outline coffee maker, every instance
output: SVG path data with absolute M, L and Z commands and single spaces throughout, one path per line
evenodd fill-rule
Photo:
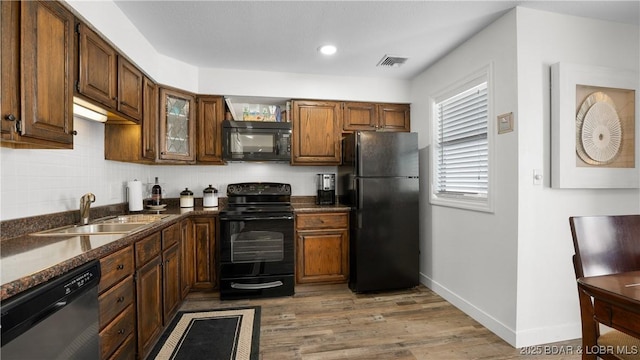
M 335 174 L 317 174 L 317 189 L 316 204 L 323 205 L 331 205 L 335 204 L 336 197 L 335 190 Z

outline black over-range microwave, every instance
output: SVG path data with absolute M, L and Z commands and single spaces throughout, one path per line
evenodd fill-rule
M 258 161 L 289 162 L 291 157 L 291 123 L 285 122 L 238 121 L 224 120 L 223 125 L 223 160 L 232 162 L 235 161 Z

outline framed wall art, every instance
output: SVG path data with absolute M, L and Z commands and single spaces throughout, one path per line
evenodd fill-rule
M 638 110 L 638 74 L 632 71 L 564 63 L 556 63 L 551 66 L 551 144 L 552 148 L 551 185 L 556 188 L 640 188 L 640 172 Z

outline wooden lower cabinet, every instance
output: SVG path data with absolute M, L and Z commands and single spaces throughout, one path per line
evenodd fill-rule
M 181 277 L 182 273 L 181 266 L 181 223 L 176 223 L 158 232 L 138 241 L 135 245 L 136 273 L 138 358 L 143 360 L 149 354 L 158 339 L 177 311 L 182 301 Z
M 192 230 L 192 220 L 188 218 L 181 221 L 180 225 L 181 233 L 181 254 L 182 258 L 181 275 L 181 296 L 183 300 L 187 295 L 193 286 L 195 265 L 194 264 L 194 252 L 195 243 Z
M 163 325 L 167 326 L 177 311 L 181 303 L 182 298 L 181 295 L 182 293 L 180 285 L 181 271 L 180 266 L 181 262 L 180 259 L 181 253 L 179 244 L 176 243 L 164 251 L 163 249 L 162 258 L 163 263 L 162 268 L 163 272 L 162 276 L 163 284 L 163 293 L 162 297 L 163 301 Z
M 214 260 L 217 216 L 197 216 L 182 220 L 137 241 L 133 244 L 105 257 L 100 260 L 102 275 L 99 287 L 99 305 L 100 313 L 99 332 L 101 348 L 101 359 L 145 359 L 177 312 L 185 296 L 192 288 L 210 290 L 217 286 Z
M 135 298 L 133 277 L 134 265 L 133 248 L 129 246 L 100 259 L 101 269 L 101 280 L 99 286 L 99 332 L 101 359 L 130 359 L 135 358 L 135 346 L 131 348 L 130 340 L 135 345 Z
M 160 241 L 161 237 L 159 232 L 139 241 L 135 244 L 136 256 L 136 265 L 137 269 L 136 273 L 137 315 L 137 351 L 139 359 L 144 359 L 152 349 L 162 332 L 163 326 L 162 283 L 162 260 L 160 254 L 161 245 Z
M 125 311 L 121 313 L 100 332 L 101 352 L 101 359 L 108 359 L 119 349 L 120 345 L 124 344 L 128 337 L 133 336 L 135 329 L 135 312 L 133 304 L 132 304 L 127 307 Z M 124 356 L 123 351 L 118 351 L 120 355 L 118 356 Z M 132 356 L 129 353 L 128 356 Z
M 349 246 L 349 225 L 347 212 L 325 213 L 314 212 L 296 214 L 296 282 L 300 284 L 313 283 L 338 283 L 347 281 L 349 274 L 348 270 Z
M 136 338 L 135 333 L 130 334 L 125 341 L 118 350 L 113 353 L 109 360 L 136 360 Z
M 198 290 L 211 290 L 217 287 L 217 277 L 215 265 L 216 233 L 216 218 L 212 216 L 197 216 L 191 218 L 193 243 L 193 256 L 194 276 L 192 288 Z

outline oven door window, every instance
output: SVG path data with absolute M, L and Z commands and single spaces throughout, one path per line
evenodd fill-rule
M 251 276 L 293 274 L 294 270 L 294 260 L 293 219 L 259 219 L 255 218 L 250 220 L 229 220 L 221 219 L 220 260 L 221 278 L 235 278 Z
M 269 262 L 277 262 L 284 260 L 284 234 L 278 232 L 268 231 L 254 231 L 240 232 L 231 235 L 231 262 L 234 263 Z M 234 224 L 239 225 L 244 224 L 235 222 Z

